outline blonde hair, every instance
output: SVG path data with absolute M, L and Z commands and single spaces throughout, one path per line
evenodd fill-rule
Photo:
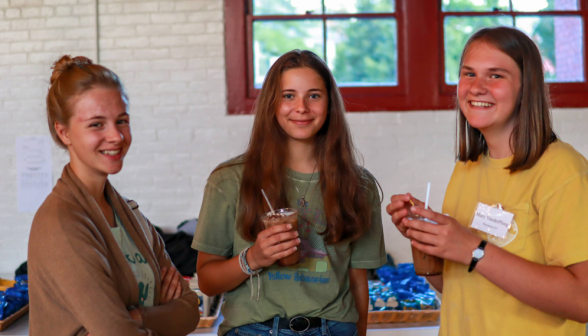
M 119 91 L 124 100 L 128 105 L 128 97 L 121 80 L 114 72 L 103 66 L 94 63 L 86 57 L 82 56 L 73 57 L 65 55 L 53 64 L 53 71 L 50 80 L 50 87 L 47 96 L 47 116 L 48 124 L 51 135 L 58 146 L 62 148 L 66 149 L 67 147 L 58 136 L 54 126 L 56 122 L 67 126 L 73 114 L 72 107 L 72 101 L 78 96 L 96 87 L 115 89 Z

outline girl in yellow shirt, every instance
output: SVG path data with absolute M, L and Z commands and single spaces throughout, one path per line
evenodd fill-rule
M 533 41 L 523 33 L 513 28 L 499 27 L 482 29 L 470 38 L 462 54 L 457 94 L 458 112 L 457 162 L 445 196 L 442 214 L 423 208 L 422 203 L 409 194 L 393 196 L 387 210 L 400 232 L 411 241 L 412 246 L 424 252 L 445 259 L 443 275 L 429 276 L 428 281 L 443 294 L 440 335 L 585 335 L 588 314 L 588 161 L 572 147 L 558 139 L 552 130 L 548 92 L 544 83 L 541 56 Z M 514 216 L 505 235 L 491 230 L 478 230 L 470 227 L 480 204 L 491 206 Z M 434 221 L 439 225 L 406 218 L 409 211 Z

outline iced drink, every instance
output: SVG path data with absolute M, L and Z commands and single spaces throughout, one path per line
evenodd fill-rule
M 444 263 L 444 259 L 424 253 L 411 245 L 413 258 L 415 273 L 422 276 L 429 275 L 438 275 L 442 274 L 443 270 Z M 409 219 L 416 219 L 428 222 L 435 223 L 420 216 L 412 214 L 406 217 Z
M 261 219 L 263 222 L 266 229 L 271 227 L 275 225 L 284 224 L 291 224 L 292 228 L 291 231 L 298 231 L 298 210 L 291 208 L 276 209 L 274 212 L 275 213 L 269 212 L 262 216 Z M 283 267 L 294 265 L 298 263 L 300 259 L 300 251 L 298 248 L 294 253 L 282 259 L 278 260 L 278 264 Z

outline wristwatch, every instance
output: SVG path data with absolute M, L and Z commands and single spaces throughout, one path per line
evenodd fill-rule
M 472 252 L 472 258 L 471 262 L 469 266 L 468 272 L 472 272 L 474 269 L 479 260 L 483 258 L 485 254 L 485 250 L 484 249 L 488 241 L 482 240 L 478 247 Z

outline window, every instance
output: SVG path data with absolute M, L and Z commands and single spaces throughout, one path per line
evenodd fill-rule
M 312 50 L 326 61 L 340 87 L 383 86 L 396 86 L 398 81 L 397 74 L 397 31 L 393 0 L 372 0 L 368 1 L 356 0 L 339 1 L 329 0 L 302 1 L 280 0 L 254 0 L 252 4 L 252 14 L 249 19 L 252 21 L 251 54 L 253 65 L 252 83 L 255 89 L 261 88 L 266 74 L 274 60 L 286 52 L 296 48 Z
M 538 47 L 542 56 L 546 82 L 552 84 L 553 92 L 560 92 L 573 91 L 573 87 L 564 83 L 585 83 L 584 28 L 583 17 L 577 0 L 472 0 L 468 1 L 458 0 L 441 0 L 441 23 L 443 27 L 444 71 L 443 92 L 452 92 L 458 80 L 459 62 L 462 50 L 469 36 L 480 28 L 491 26 L 508 26 L 515 27 L 529 35 Z
M 324 59 L 331 69 L 341 89 L 348 111 L 397 111 L 453 108 L 460 56 L 464 45 L 471 34 L 482 27 L 499 25 L 514 26 L 526 32 L 538 45 L 544 60 L 546 78 L 550 85 L 554 107 L 573 107 L 588 106 L 588 86 L 586 80 L 585 30 L 588 0 L 254 0 L 225 0 L 226 57 L 230 114 L 249 114 L 266 73 L 275 59 L 284 53 L 295 48 L 312 50 Z

